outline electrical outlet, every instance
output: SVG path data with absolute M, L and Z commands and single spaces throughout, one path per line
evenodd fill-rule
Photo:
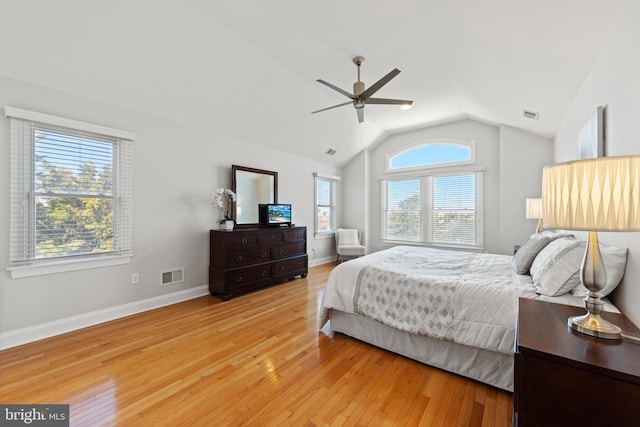
M 134 284 L 138 284 L 140 279 L 139 277 L 139 273 L 133 273 L 131 276 L 131 283 Z

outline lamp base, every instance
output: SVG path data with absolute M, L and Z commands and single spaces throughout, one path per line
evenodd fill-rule
M 584 315 L 572 317 L 568 318 L 568 326 L 572 329 L 584 334 L 600 338 L 615 340 L 621 339 L 621 329 L 614 324 L 602 318 L 599 314 L 595 315 L 589 312 Z

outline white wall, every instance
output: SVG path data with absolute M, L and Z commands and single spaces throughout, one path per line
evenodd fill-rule
M 536 230 L 537 220 L 526 220 L 525 203 L 525 198 L 537 198 L 541 197 L 542 168 L 546 165 L 551 164 L 553 159 L 553 143 L 552 139 L 533 134 L 508 126 L 500 126 L 500 253 L 507 254 L 512 254 L 514 245 L 522 244 Z
M 606 105 L 605 118 L 605 150 L 607 156 L 630 154 L 640 154 L 640 56 L 638 52 L 638 41 L 640 37 L 640 2 L 628 1 L 619 24 L 598 58 L 589 76 L 584 83 L 555 138 L 555 162 L 577 159 L 577 147 L 576 138 L 578 130 L 598 105 Z M 600 241 L 606 244 L 629 247 L 629 257 L 623 282 L 612 296 L 614 302 L 636 325 L 640 325 L 640 233 L 599 233 Z
M 367 237 L 367 217 L 366 213 L 369 199 L 368 183 L 367 179 L 368 173 L 368 158 L 370 154 L 368 150 L 364 150 L 355 157 L 343 171 L 342 183 L 343 195 L 341 202 L 341 220 L 339 226 L 343 228 L 355 228 L 361 230 L 363 234 L 363 241 L 366 246 L 369 239 Z
M 216 117 L 211 117 L 210 131 L 202 133 L 159 119 L 0 76 L 0 106 L 8 105 L 135 132 L 137 136 L 134 146 L 134 179 L 133 258 L 131 264 L 12 280 L 6 270 L 9 265 L 9 206 L 9 120 L 4 117 L 0 117 L 0 200 L 5 201 L 0 209 L 0 268 L 0 335 L 39 325 L 164 295 L 207 285 L 209 257 L 208 232 L 215 224 L 218 214 L 211 201 L 211 193 L 218 187 L 231 187 L 231 165 L 235 164 L 277 171 L 279 175 L 279 200 L 294 205 L 293 222 L 308 227 L 309 250 L 313 246 L 314 184 L 313 171 L 340 175 L 339 168 L 250 144 L 234 136 L 216 132 Z M 185 282 L 160 288 L 160 272 L 179 267 L 185 267 Z M 140 284 L 131 285 L 131 273 L 140 273 Z
M 535 229 L 535 223 L 525 219 L 524 207 L 526 197 L 540 196 L 541 168 L 552 161 L 552 140 L 513 128 L 495 126 L 468 119 L 391 135 L 369 152 L 363 152 L 343 168 L 343 187 L 347 189 L 344 201 L 344 210 L 353 214 L 348 223 L 366 225 L 368 251 L 381 250 L 381 202 L 380 179 L 385 173 L 385 155 L 415 142 L 441 138 L 467 140 L 476 140 L 477 163 L 485 166 L 484 183 L 484 247 L 488 252 L 512 255 L 514 244 L 521 244 Z M 361 191 L 362 167 L 368 170 L 366 176 L 369 198 L 368 203 L 362 205 L 363 200 L 356 196 L 352 197 L 352 191 Z M 358 220 L 357 215 L 363 216 Z

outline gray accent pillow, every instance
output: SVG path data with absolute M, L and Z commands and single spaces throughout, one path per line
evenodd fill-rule
M 532 263 L 540 251 L 546 247 L 551 241 L 564 237 L 573 237 L 573 234 L 558 230 L 546 230 L 542 232 L 534 234 L 521 246 L 517 250 L 512 259 L 512 269 L 517 274 L 528 274 Z
M 512 262 L 511 263 L 513 271 L 517 274 L 526 274 L 528 273 L 532 263 L 540 251 L 549 244 L 552 240 L 551 238 L 540 234 L 534 234 L 522 245 L 518 249 L 512 258 Z
M 577 240 L 572 237 L 564 237 L 552 241 L 542 250 L 534 260 L 531 266 L 530 271 L 537 293 L 549 296 L 558 296 L 569 292 L 580 283 L 580 269 L 586 245 L 586 242 Z

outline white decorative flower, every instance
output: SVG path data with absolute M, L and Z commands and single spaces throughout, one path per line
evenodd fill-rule
M 230 189 L 218 188 L 212 195 L 213 197 L 213 201 L 217 209 L 223 214 L 223 218 L 217 221 L 221 224 L 228 220 L 232 220 L 232 207 L 237 198 L 236 194 Z

